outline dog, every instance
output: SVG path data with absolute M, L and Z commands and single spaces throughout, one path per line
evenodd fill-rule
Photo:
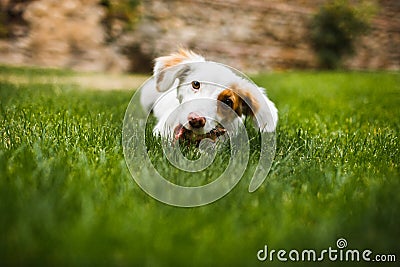
M 179 52 L 156 58 L 152 78 L 142 87 L 140 100 L 142 106 L 146 112 L 152 112 L 158 121 L 153 130 L 153 134 L 165 138 L 172 138 L 176 140 L 182 140 L 193 139 L 197 142 L 205 138 L 215 141 L 228 131 L 224 125 L 229 124 L 237 125 L 247 117 L 252 117 L 255 125 L 261 132 L 274 132 L 278 121 L 278 113 L 275 105 L 267 96 L 264 88 L 259 87 L 239 72 L 225 65 L 211 61 L 206 61 L 204 57 L 189 50 L 180 49 Z

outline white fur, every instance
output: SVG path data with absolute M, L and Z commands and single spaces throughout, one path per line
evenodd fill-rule
M 243 88 L 258 100 L 260 104 L 254 118 L 255 124 L 261 131 L 270 132 L 274 131 L 276 127 L 278 119 L 277 110 L 273 102 L 268 99 L 264 88 L 259 87 L 224 65 L 204 60 L 204 58 L 191 52 L 187 52 L 188 57 L 183 60 L 178 64 L 167 68 L 163 64 L 174 56 L 173 55 L 156 59 L 153 78 L 142 88 L 141 101 L 143 108 L 147 111 L 153 110 L 153 112 L 158 121 L 153 131 L 154 134 L 159 134 L 164 137 L 173 136 L 175 127 L 180 124 L 196 133 L 201 134 L 207 133 L 216 127 L 217 121 L 222 122 L 227 118 L 222 118 L 217 112 L 217 99 L 219 94 L 225 89 L 230 88 L 231 84 L 236 84 L 239 88 Z M 193 130 L 187 122 L 187 118 L 190 112 L 194 112 L 207 118 L 206 125 L 202 128 Z M 201 85 L 199 92 L 192 89 L 191 81 L 199 81 Z M 170 114 L 176 109 L 178 109 L 176 118 L 171 121 Z M 210 101 L 194 101 L 198 99 L 207 99 Z M 239 116 L 233 120 L 241 120 Z M 197 62 L 199 64 L 189 64 Z

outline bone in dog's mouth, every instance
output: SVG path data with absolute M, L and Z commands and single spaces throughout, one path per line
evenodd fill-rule
M 203 134 L 197 134 L 193 132 L 193 131 L 186 128 L 181 124 L 179 124 L 175 127 L 174 132 L 175 141 L 176 140 L 182 140 L 199 142 L 203 139 L 208 138 L 214 141 L 216 141 L 218 137 L 219 137 L 223 135 L 228 131 L 226 129 L 219 125 L 217 126 L 207 133 Z

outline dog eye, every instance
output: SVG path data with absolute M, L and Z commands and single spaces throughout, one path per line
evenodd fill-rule
M 223 104 L 224 103 L 231 108 L 233 107 L 233 101 L 229 98 L 225 98 L 227 99 L 223 100 Z
M 200 82 L 198 81 L 192 81 L 192 83 L 191 84 L 193 89 L 197 91 L 198 90 L 200 89 Z

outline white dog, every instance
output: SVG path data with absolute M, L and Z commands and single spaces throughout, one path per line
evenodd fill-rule
M 263 132 L 271 132 L 275 130 L 278 119 L 277 110 L 273 102 L 268 99 L 263 88 L 259 87 L 247 79 L 237 71 L 227 66 L 215 62 L 207 61 L 201 56 L 186 50 L 180 50 L 179 52 L 171 55 L 157 58 L 155 62 L 153 78 L 142 88 L 141 97 L 141 103 L 144 109 L 148 112 L 152 110 L 158 121 L 153 131 L 153 135 L 160 135 L 164 137 L 172 137 L 176 140 L 181 139 L 194 138 L 198 141 L 206 137 L 214 140 L 225 133 L 224 123 L 238 123 L 246 116 L 253 117 L 256 127 Z

